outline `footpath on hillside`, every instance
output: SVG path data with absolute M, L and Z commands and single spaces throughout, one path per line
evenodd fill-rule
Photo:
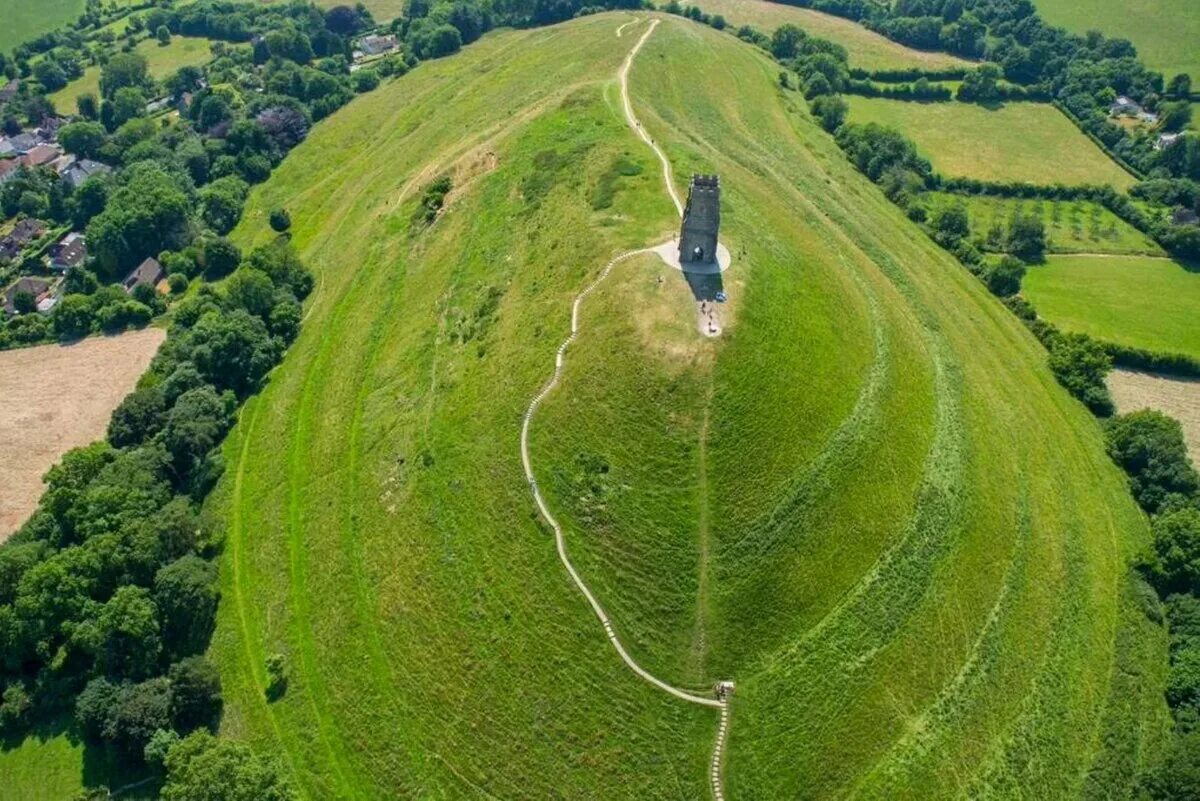
M 637 255 L 657 252 L 655 248 L 643 248 L 619 254 L 606 265 L 597 278 L 577 295 L 572 305 L 570 333 L 556 351 L 554 371 L 550 379 L 529 404 L 522 422 L 520 448 L 524 473 L 539 513 L 553 531 L 559 558 L 573 581 L 590 605 L 600 622 L 609 641 L 624 663 L 639 677 L 663 691 L 683 701 L 720 710 L 718 729 L 710 765 L 710 782 L 713 795 L 717 801 L 724 801 L 723 778 L 723 757 L 728 734 L 731 697 L 734 685 L 731 681 L 716 682 L 713 697 L 703 696 L 674 686 L 648 672 L 628 652 L 616 633 L 610 619 L 600 603 L 569 559 L 562 528 L 547 506 L 536 482 L 528 447 L 530 427 L 536 410 L 546 396 L 558 386 L 565 364 L 565 352 L 579 335 L 579 312 L 584 299 L 604 281 L 618 263 Z M 618 76 L 624 112 L 628 125 L 653 151 L 661 162 L 666 190 L 681 217 L 684 211 L 683 204 L 673 183 L 670 163 L 665 154 L 647 133 L 633 112 L 628 89 L 628 75 L 635 57 L 661 21 L 653 19 L 647 29 L 630 50 L 619 71 Z M 617 27 L 616 35 L 619 39 L 626 28 L 641 21 L 636 18 Z

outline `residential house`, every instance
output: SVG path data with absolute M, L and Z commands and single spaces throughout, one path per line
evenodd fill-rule
M 7 137 L 0 136 L 0 159 L 7 158 L 11 158 L 16 156 L 17 152 L 15 147 Z
M 362 37 L 358 44 L 358 48 L 364 55 L 369 56 L 379 55 L 390 52 L 398 48 L 399 44 L 396 35 L 390 35 L 382 36 L 373 34 Z
M 57 145 L 45 144 L 39 144 L 30 150 L 21 157 L 21 162 L 30 168 L 48 165 L 62 155 L 62 150 Z
M 46 227 L 39 219 L 27 218 L 19 221 L 8 235 L 0 239 L 0 259 L 9 260 L 16 258 L 28 244 L 40 238 L 46 232 Z
M 49 164 L 50 168 L 53 169 L 56 174 L 60 176 L 76 162 L 76 155 L 63 153 Z
M 46 116 L 42 118 L 41 123 L 35 132 L 40 142 L 47 143 L 56 142 L 60 128 L 68 122 L 63 118 L 52 116 Z
M 1200 225 L 1200 217 L 1195 210 L 1185 207 L 1180 207 L 1174 210 L 1171 220 L 1174 225 Z
M 144 285 L 155 287 L 164 278 L 165 273 L 159 262 L 153 258 L 147 258 L 132 271 L 127 276 L 121 284 L 128 293 L 132 293 L 137 286 Z
M 73 188 L 77 188 L 90 178 L 94 176 L 107 174 L 112 172 L 112 168 L 99 162 L 88 159 L 81 159 L 74 162 L 61 173 L 61 177 L 70 184 Z
M 1142 107 L 1135 101 L 1127 96 L 1122 95 L 1117 97 L 1110 106 L 1110 116 L 1137 116 L 1143 112 Z
M 64 272 L 81 266 L 86 259 L 86 238 L 81 232 L 69 232 L 59 242 L 52 246 L 49 252 L 50 260 L 50 265 L 53 270 Z
M 4 312 L 11 316 L 17 313 L 15 304 L 18 294 L 27 293 L 33 297 L 35 304 L 39 305 L 53 297 L 53 286 L 49 280 L 26 276 L 17 280 L 4 291 Z
M 1171 133 L 1160 133 L 1157 137 L 1153 146 L 1155 150 L 1162 150 L 1170 146 L 1184 135 L 1180 132 L 1173 132 Z
M 38 145 L 37 137 L 31 133 L 23 132 L 8 138 L 8 140 L 16 154 L 22 155 L 27 153 Z
M 8 180 L 15 176 L 21 163 L 16 159 L 4 159 L 0 161 L 0 186 Z

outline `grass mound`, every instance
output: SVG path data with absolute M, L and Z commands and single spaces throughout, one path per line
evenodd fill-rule
M 1069 797 L 1088 785 L 1120 797 L 1147 741 L 1163 731 L 1162 643 L 1126 594 L 1128 555 L 1145 540 L 1145 525 L 1104 453 L 1097 423 L 1052 380 L 1039 347 L 1016 320 L 855 172 L 794 96 L 777 88 L 777 65 L 729 35 L 666 17 L 635 60 L 630 80 L 635 109 L 680 176 L 718 171 L 724 184 L 723 235 L 733 254 L 722 338 L 701 338 L 692 293 L 679 274 L 645 256 L 623 262 L 587 301 L 561 384 L 539 410 L 530 439 L 536 473 L 576 561 L 635 657 L 671 683 L 703 689 L 718 677 L 737 680 L 727 766 L 729 797 Z M 320 277 L 303 334 L 227 442 L 227 471 L 211 505 L 227 522 L 222 604 L 213 649 L 227 688 L 223 731 L 281 755 L 308 797 L 704 798 L 715 715 L 655 691 L 623 666 L 560 565 L 522 477 L 517 440 L 525 405 L 548 378 L 574 295 L 618 252 L 660 241 L 678 225 L 655 158 L 624 125 L 614 76 L 634 37 L 613 35 L 629 15 L 602 14 L 543 30 L 496 32 L 454 58 L 429 63 L 325 120 L 252 197 L 236 237 L 245 245 L 268 235 L 267 210 L 287 207 L 295 244 Z M 452 187 L 431 223 L 417 212 L 426 187 L 448 174 Z M 265 660 L 282 654 L 288 681 L 282 697 L 267 701 Z

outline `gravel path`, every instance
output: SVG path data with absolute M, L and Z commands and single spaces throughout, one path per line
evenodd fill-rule
M 699 695 L 674 686 L 653 675 L 636 662 L 620 641 L 607 614 L 569 559 L 562 527 L 550 512 L 537 485 L 529 453 L 529 432 L 535 412 L 546 396 L 559 385 L 565 362 L 565 353 L 579 334 L 579 313 L 582 302 L 611 272 L 618 263 L 640 254 L 655 252 L 650 247 L 620 253 L 606 265 L 597 278 L 577 295 L 572 305 L 570 334 L 557 349 L 553 376 L 530 403 L 523 418 L 520 439 L 520 448 L 524 473 L 541 516 L 553 530 L 559 558 L 577 587 L 587 600 L 601 623 L 610 642 L 624 663 L 643 680 L 679 699 L 694 704 L 720 709 L 719 725 L 710 766 L 711 790 L 716 801 L 724 801 L 723 782 L 723 758 L 729 726 L 729 699 L 733 689 L 733 682 L 718 682 L 713 697 Z M 681 217 L 684 207 L 672 183 L 670 163 L 663 152 L 646 133 L 634 113 L 630 102 L 627 77 L 634 58 L 659 23 L 656 18 L 630 51 L 619 72 L 619 79 L 624 111 L 628 124 L 655 153 L 662 164 L 665 187 Z M 624 28 L 640 20 L 621 25 L 617 31 L 618 38 Z

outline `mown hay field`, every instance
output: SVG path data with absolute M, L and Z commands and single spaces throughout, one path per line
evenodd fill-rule
M 1162 249 L 1148 236 L 1118 217 L 1099 203 L 1086 200 L 1027 199 L 1006 197 L 965 195 L 931 192 L 926 195 L 929 209 L 933 213 L 949 204 L 963 204 L 968 212 L 972 237 L 982 238 L 986 243 L 996 238 L 996 231 L 1007 231 L 1014 216 L 1036 215 L 1044 225 L 1049 251 L 1057 253 L 1119 253 L 1153 255 L 1163 255 Z
M 1062 256 L 1049 256 L 1045 265 L 1032 267 L 1024 278 L 1023 291 L 1044 318 L 1069 330 L 1084 332 L 1104 340 L 1155 351 L 1179 353 L 1200 357 L 1200 328 L 1197 324 L 1197 311 L 1200 307 L 1200 272 L 1170 259 L 1135 256 Z
M 203 64 L 211 58 L 210 40 L 202 37 L 173 36 L 168 45 L 162 45 L 153 37 L 140 41 L 135 48 L 136 52 L 146 57 L 149 74 L 156 79 L 161 79 L 184 66 Z M 82 94 L 89 93 L 100 97 L 100 66 L 93 66 L 86 69 L 81 77 L 49 96 L 58 111 L 64 114 L 75 114 L 76 100 Z
M 1135 45 L 1140 59 L 1153 69 L 1164 73 L 1167 79 L 1181 72 L 1190 74 L 1194 82 L 1200 81 L 1200 15 L 1194 2 L 1187 0 L 1036 0 L 1037 10 L 1048 23 L 1065 27 L 1073 33 L 1084 34 L 1090 30 L 1100 30 L 1108 36 L 1129 39 Z
M 724 336 L 701 340 L 683 278 L 648 258 L 629 259 L 587 300 L 563 381 L 536 416 L 531 444 L 538 481 L 567 533 L 568 546 L 634 655 L 669 681 L 701 690 L 720 677 L 737 681 L 726 774 L 731 798 L 1121 795 L 1167 723 L 1162 697 L 1165 642 L 1130 599 L 1129 559 L 1147 541 L 1146 525 L 1105 453 L 1098 423 L 1050 377 L 1042 348 L 1004 308 L 855 171 L 806 111 L 803 99 L 777 87 L 777 64 L 729 35 L 667 16 L 636 59 L 630 80 L 634 106 L 650 134 L 667 150 L 680 186 L 691 171 L 721 173 L 725 240 L 734 254 Z M 624 667 L 558 561 L 550 532 L 539 524 L 521 468 L 517 441 L 525 406 L 548 378 L 574 295 L 618 252 L 659 242 L 678 226 L 654 158 L 623 123 L 615 75 L 645 22 L 614 36 L 631 14 L 600 14 L 545 29 L 495 32 L 456 57 L 427 63 L 321 122 L 251 199 L 235 238 L 245 246 L 269 236 L 267 211 L 287 207 L 295 245 L 319 276 L 303 332 L 265 390 L 247 406 L 225 449 L 227 469 L 208 509 L 225 523 L 222 600 L 212 654 L 221 666 L 226 700 L 222 733 L 278 755 L 307 798 L 445 797 L 704 798 L 716 715 L 661 694 Z M 432 225 L 417 210 L 424 186 L 448 173 L 455 187 Z M 283 698 L 267 703 L 264 660 L 282 653 L 290 680 Z
M 921 103 L 851 95 L 849 121 L 859 123 L 873 122 L 897 129 L 915 142 L 919 151 L 945 176 L 1004 182 L 1026 182 L 1034 184 L 1109 184 L 1122 189 L 1131 186 L 1136 180 L 1109 157 L 1059 111 L 1047 103 L 1008 103 L 995 108 L 958 102 Z
M 850 20 L 810 9 L 762 0 L 704 0 L 695 4 L 708 14 L 722 14 L 732 26 L 750 25 L 768 34 L 783 24 L 794 24 L 811 35 L 836 42 L 847 49 L 851 66 L 873 71 L 880 70 L 914 69 L 933 70 L 955 68 L 971 68 L 971 62 L 947 53 L 919 50 L 901 45 Z

